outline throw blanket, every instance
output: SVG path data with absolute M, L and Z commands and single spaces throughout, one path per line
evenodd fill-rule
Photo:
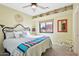
M 22 43 L 18 46 L 17 47 L 20 51 L 24 53 L 31 47 L 39 43 L 49 37 L 45 36 L 41 36 L 43 37 L 35 38 L 34 40 L 27 42 Z

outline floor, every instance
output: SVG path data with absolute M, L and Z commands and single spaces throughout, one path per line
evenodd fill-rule
M 78 55 L 62 47 L 52 47 L 54 48 L 50 48 L 45 51 L 47 52 L 42 53 L 42 56 L 76 56 Z M 6 54 L 0 54 L 0 56 L 8 56 L 8 54 L 4 53 Z
M 76 56 L 78 55 L 74 53 L 63 48 L 53 48 L 55 49 L 50 48 L 46 50 L 47 51 L 43 53 L 42 56 Z

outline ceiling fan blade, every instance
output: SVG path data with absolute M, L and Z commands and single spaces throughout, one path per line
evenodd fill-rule
M 39 5 L 37 6 L 43 9 L 47 9 L 49 7 L 43 7 Z
M 28 6 L 23 6 L 23 8 L 25 8 L 30 6 L 32 5 L 26 5 Z

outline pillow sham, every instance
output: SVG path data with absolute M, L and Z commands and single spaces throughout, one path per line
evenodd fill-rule
M 15 38 L 14 32 L 5 32 L 6 38 L 6 39 Z

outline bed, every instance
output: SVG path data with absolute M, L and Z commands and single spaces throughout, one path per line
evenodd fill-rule
M 44 35 L 34 35 L 36 36 L 29 34 L 29 29 L 30 31 L 29 27 L 26 27 L 26 29 L 23 25 L 19 24 L 14 27 L 4 27 L 2 30 L 4 34 L 4 40 L 3 45 L 6 51 L 12 56 L 41 56 L 42 53 L 46 51 L 46 49 L 51 48 L 52 48 L 52 44 L 51 40 L 48 36 Z M 14 38 L 12 37 L 9 38 L 8 36 L 12 36 L 13 34 L 14 32 L 14 35 L 18 33 L 19 35 L 20 33 L 19 37 L 17 34 Z M 17 29 L 18 27 L 19 29 L 18 31 Z M 22 29 L 19 28 L 20 26 Z M 7 34 L 5 33 L 10 32 Z

